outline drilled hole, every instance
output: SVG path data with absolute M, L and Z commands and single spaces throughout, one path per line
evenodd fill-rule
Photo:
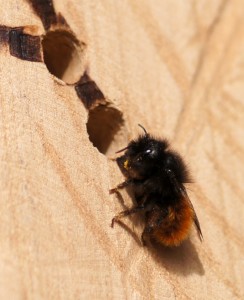
M 115 153 L 115 151 L 119 150 L 119 146 L 124 145 L 126 139 L 125 134 L 123 129 L 124 123 L 121 112 L 114 108 L 104 105 L 100 105 L 95 108 L 89 112 L 89 116 L 87 124 L 87 130 L 89 135 L 89 139 L 98 150 L 102 153 L 106 155 L 110 155 Z
M 70 85 L 78 81 L 81 76 L 84 72 L 83 51 L 84 45 L 79 42 L 72 33 L 64 30 L 48 31 L 42 41 L 44 61 L 50 73 L 54 75 Z

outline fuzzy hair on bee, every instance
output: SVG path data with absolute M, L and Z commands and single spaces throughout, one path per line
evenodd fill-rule
M 188 237 L 193 224 L 196 228 L 199 238 L 202 242 L 203 237 L 199 222 L 195 211 L 186 191 L 185 184 L 192 182 L 187 168 L 183 160 L 179 154 L 171 149 L 167 140 L 155 138 L 148 134 L 144 127 L 138 124 L 143 130 L 144 134 L 139 136 L 136 140 L 132 140 L 126 147 L 116 153 L 124 152 L 124 154 L 116 159 L 118 165 L 125 178 L 124 182 L 120 184 L 115 188 L 110 190 L 110 193 L 118 193 L 120 189 L 130 187 L 134 197 L 136 205 L 130 209 L 121 212 L 112 219 L 112 226 L 123 218 L 140 212 L 144 212 L 145 226 L 141 236 L 142 244 L 146 245 L 147 240 L 153 240 L 165 246 L 171 247 L 180 245 Z

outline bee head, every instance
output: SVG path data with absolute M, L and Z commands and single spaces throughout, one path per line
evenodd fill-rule
M 164 155 L 164 152 L 168 146 L 167 140 L 159 140 L 151 137 L 141 125 L 138 125 L 144 130 L 145 134 L 138 137 L 138 139 L 131 141 L 126 148 L 124 148 L 117 152 L 125 151 L 124 155 L 118 158 L 117 157 L 117 162 L 122 172 L 126 177 L 139 180 L 144 179 L 148 177 L 153 173 L 160 167 L 160 163 Z

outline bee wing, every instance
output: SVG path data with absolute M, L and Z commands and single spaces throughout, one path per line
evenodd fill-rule
M 168 175 L 171 182 L 175 188 L 176 192 L 177 192 L 187 200 L 192 210 L 194 215 L 193 218 L 194 224 L 196 228 L 198 235 L 199 238 L 202 243 L 203 237 L 199 221 L 193 206 L 191 201 L 190 200 L 185 188 L 182 184 L 179 183 L 174 174 L 173 171 L 169 170 L 167 170 Z
M 197 215 L 191 202 L 185 190 L 184 194 L 186 195 L 186 198 L 193 211 L 194 215 L 193 219 L 194 221 L 195 226 L 198 234 L 198 236 L 201 242 L 203 241 L 203 237 L 199 221 Z

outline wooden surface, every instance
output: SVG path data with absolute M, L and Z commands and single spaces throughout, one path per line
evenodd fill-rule
M 22 27 L 31 34 L 43 40 L 49 31 L 60 28 L 72 35 L 74 49 L 73 62 L 58 79 L 49 72 L 41 48 L 41 61 L 28 60 L 18 57 L 12 52 L 3 33 L 0 48 L 0 202 L 1 210 L 0 233 L 0 299 L 244 299 L 244 218 L 243 185 L 244 137 L 244 0 L 162 1 L 124 1 L 54 0 L 54 11 L 49 12 L 53 18 L 50 24 L 33 7 L 33 1 L 0 0 L 0 25 L 10 28 Z M 189 193 L 201 223 L 204 239 L 202 245 L 193 230 L 190 240 L 177 249 L 144 249 L 138 241 L 143 225 L 136 218 L 124 220 L 131 232 L 117 225 L 112 230 L 110 223 L 113 216 L 124 208 L 121 203 L 107 191 L 123 180 L 119 168 L 108 158 L 114 156 L 114 152 L 124 146 L 141 131 L 137 124 L 141 122 L 152 134 L 168 137 L 174 146 L 187 160 L 195 181 L 189 188 Z M 89 110 L 84 104 L 84 99 L 79 98 L 74 85 L 85 70 L 104 96 L 104 105 Z M 131 206 L 130 197 L 123 191 L 125 205 Z M 58 69 L 63 57 L 63 53 L 57 61 Z M 55 41 L 48 50 L 55 51 Z M 62 16 L 59 20 L 55 19 L 59 12 Z M 58 50 L 49 60 L 56 57 Z

